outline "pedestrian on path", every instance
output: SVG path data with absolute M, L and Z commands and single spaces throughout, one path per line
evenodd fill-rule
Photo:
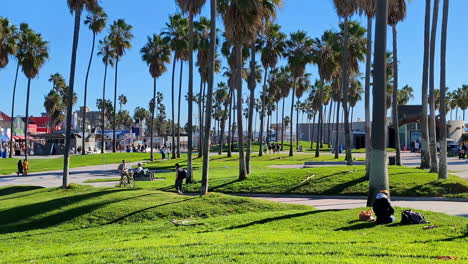
M 23 163 L 23 175 L 26 176 L 28 175 L 29 165 L 28 161 L 27 160 L 26 158 Z
M 183 168 L 177 163 L 176 165 L 175 163 L 176 171 L 176 177 L 175 186 L 177 193 L 181 195 L 183 194 L 182 189 L 183 180 L 186 178 L 187 178 L 187 171 Z
M 19 174 L 23 175 L 23 165 L 21 160 L 18 160 L 17 167 L 18 171 L 17 172 L 17 176 L 21 175 Z

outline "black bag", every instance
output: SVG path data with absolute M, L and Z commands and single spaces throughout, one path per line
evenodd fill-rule
M 425 224 L 430 222 L 425 221 L 424 216 L 418 212 L 414 212 L 411 210 L 406 210 L 402 212 L 401 224 L 405 225 L 412 224 Z
M 186 169 L 181 170 L 183 171 L 179 171 L 179 173 L 178 178 L 179 176 L 182 180 L 183 179 L 187 178 L 188 173 Z

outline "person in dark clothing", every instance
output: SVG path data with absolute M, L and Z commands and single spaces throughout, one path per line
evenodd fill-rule
M 21 160 L 19 160 L 17 166 L 18 171 L 17 172 L 17 176 L 20 176 L 18 175 L 23 174 L 23 165 Z
M 389 194 L 387 190 L 381 190 L 377 195 L 373 205 L 373 210 L 376 216 L 376 223 L 379 224 L 386 224 L 391 223 L 395 221 L 394 213 L 394 209 L 391 205 L 389 200 L 388 195 Z
M 177 163 L 176 165 L 175 163 L 176 171 L 176 176 L 175 187 L 178 194 L 183 194 L 182 189 L 183 180 L 187 177 L 187 171 L 184 169 Z

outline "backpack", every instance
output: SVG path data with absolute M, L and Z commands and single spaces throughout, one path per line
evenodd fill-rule
M 184 170 L 178 172 L 178 176 L 182 179 L 188 178 L 187 177 L 188 173 L 186 169 L 182 169 Z
M 430 222 L 425 221 L 424 216 L 418 212 L 414 212 L 411 210 L 406 210 L 402 212 L 401 224 L 405 225 L 412 224 L 425 224 Z

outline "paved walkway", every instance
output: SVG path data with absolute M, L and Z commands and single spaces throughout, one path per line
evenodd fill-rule
M 116 182 L 87 183 L 83 182 L 85 181 L 93 179 L 102 179 L 120 177 L 117 168 L 119 164 L 108 164 L 104 165 L 98 165 L 74 168 L 70 168 L 69 183 L 88 184 L 98 187 L 102 187 L 115 186 Z M 46 187 L 57 187 L 62 185 L 62 180 L 63 170 L 57 170 L 55 171 L 37 172 L 29 173 L 28 176 L 0 176 L 0 186 L 13 185 L 30 185 Z M 126 163 L 130 167 L 138 164 L 138 162 Z
M 292 204 L 300 204 L 312 206 L 320 210 L 333 209 L 351 209 L 355 208 L 366 207 L 367 197 L 357 196 L 311 196 L 289 195 L 239 195 L 259 199 L 263 199 L 271 201 Z M 457 216 L 468 217 L 468 201 L 458 200 L 451 200 L 443 198 L 406 197 L 394 197 L 392 200 L 392 205 L 397 207 L 410 208 L 444 213 Z

